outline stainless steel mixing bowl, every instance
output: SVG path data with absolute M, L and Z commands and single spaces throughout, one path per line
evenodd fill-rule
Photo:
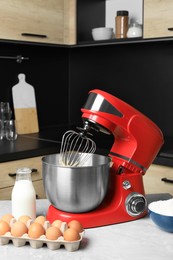
M 53 206 L 60 210 L 67 212 L 76 213 L 80 213 L 90 211 L 98 207 L 105 197 L 108 185 L 109 178 L 109 174 L 111 158 L 107 156 L 100 155 L 96 154 L 92 154 L 85 164 L 80 167 L 69 167 L 63 166 L 59 164 L 59 154 L 51 154 L 53 155 L 48 155 L 42 158 L 42 169 L 44 188 L 47 198 Z

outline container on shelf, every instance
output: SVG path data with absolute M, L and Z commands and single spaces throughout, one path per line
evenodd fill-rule
M 128 31 L 127 32 L 127 38 L 129 38 L 142 37 L 142 25 L 136 22 L 133 22 L 129 27 Z
M 108 40 L 112 38 L 113 32 L 113 28 L 109 27 L 100 27 L 96 28 L 93 28 L 92 31 L 92 36 L 94 40 Z
M 129 12 L 126 10 L 120 10 L 118 11 L 117 12 L 117 16 L 115 18 L 115 37 L 118 39 L 127 38 L 128 25 L 129 19 Z

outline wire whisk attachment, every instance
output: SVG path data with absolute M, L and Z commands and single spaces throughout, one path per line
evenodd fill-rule
M 90 157 L 95 151 L 96 149 L 96 145 L 94 141 L 86 136 L 83 131 L 78 133 L 78 132 L 72 130 L 68 130 L 70 131 L 65 132 L 62 138 L 60 153 L 59 160 L 60 165 L 73 167 L 82 166 Z

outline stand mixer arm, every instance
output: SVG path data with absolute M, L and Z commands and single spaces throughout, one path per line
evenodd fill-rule
M 161 147 L 164 141 L 162 131 L 156 126 L 157 125 L 140 112 L 128 104 L 121 100 L 103 91 L 95 89 L 89 92 L 89 96 L 85 104 L 81 110 L 84 123 L 89 122 L 93 127 L 102 132 L 109 133 L 113 134 L 114 138 L 114 143 L 111 149 L 110 154 L 114 163 L 114 167 L 117 172 L 122 166 L 130 172 L 140 172 L 145 173 L 148 168 L 151 164 L 155 158 Z

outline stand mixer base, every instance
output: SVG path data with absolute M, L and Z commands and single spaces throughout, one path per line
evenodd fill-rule
M 108 225 L 121 223 L 130 221 L 145 217 L 147 214 L 146 210 L 139 216 L 133 217 L 129 215 L 122 212 L 121 207 L 117 213 L 117 209 L 114 208 L 109 210 L 107 207 L 100 207 L 94 211 L 82 213 L 70 213 L 59 210 L 52 205 L 50 205 L 47 212 L 46 219 L 52 223 L 53 221 L 58 219 L 64 222 L 69 222 L 74 219 L 79 221 L 83 226 L 85 228 L 91 228 Z

